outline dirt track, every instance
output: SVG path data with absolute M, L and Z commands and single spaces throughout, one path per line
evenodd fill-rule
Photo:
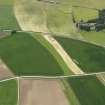
M 20 84 L 21 86 L 21 91 L 20 89 L 21 96 L 20 105 L 70 105 L 62 89 L 62 88 L 59 83 L 61 81 L 57 80 L 21 80 Z

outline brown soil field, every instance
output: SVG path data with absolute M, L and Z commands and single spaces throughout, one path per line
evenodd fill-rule
M 63 89 L 60 84 L 60 81 L 58 80 L 50 80 L 44 79 L 42 80 L 39 79 L 35 80 L 20 80 L 20 105 L 70 105 L 63 91 Z

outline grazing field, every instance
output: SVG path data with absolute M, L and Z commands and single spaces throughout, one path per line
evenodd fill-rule
M 1 82 L 0 85 L 0 105 L 16 105 L 17 103 L 17 85 L 15 80 L 8 80 L 10 81 Z
M 15 17 L 14 10 L 14 0 L 0 0 L 0 28 L 1 30 L 8 29 L 12 29 L 10 30 L 17 29 L 19 30 L 20 29 L 16 19 Z
M 62 69 L 59 65 L 56 60 L 50 52 L 44 47 L 35 39 L 33 37 L 26 33 L 16 33 L 16 34 L 0 39 L 0 56 L 2 59 L 6 64 L 12 71 L 15 75 L 63 75 L 64 73 Z M 38 34 L 37 32 L 36 35 Z
M 81 105 L 104 105 L 105 103 L 105 86 L 102 84 L 101 83 L 95 76 L 86 76 L 84 77 L 70 78 L 67 80 L 70 86 L 70 88 L 71 86 L 73 90 L 79 101 Z
M 94 45 L 87 43 L 77 40 L 74 40 L 69 38 L 55 37 L 58 42 L 60 43 L 67 53 L 71 56 L 73 60 L 83 71 L 88 73 L 91 72 L 100 72 L 105 71 L 105 48 Z

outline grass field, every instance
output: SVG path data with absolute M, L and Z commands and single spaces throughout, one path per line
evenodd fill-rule
M 0 0 L 0 30 L 7 29 L 11 29 L 11 30 L 15 29 L 19 30 L 20 29 L 16 19 L 15 17 L 14 10 L 14 0 Z
M 67 38 L 57 37 L 55 37 L 60 44 L 62 45 L 65 50 L 72 58 L 77 65 L 85 72 L 100 72 L 105 71 L 105 48 L 94 45 L 80 41 Z
M 73 90 L 79 101 L 81 105 L 104 105 L 105 103 L 105 88 L 103 84 L 101 84 L 101 82 L 94 76 L 87 76 L 83 77 L 71 78 L 67 80 L 70 86 L 70 88 L 71 86 Z
M 2 59 L 11 70 L 17 75 L 63 75 L 64 73 L 62 69 L 59 65 L 56 60 L 50 52 L 44 47 L 35 39 L 33 37 L 26 33 L 16 33 L 15 35 L 6 37 L 7 38 L 0 39 L 0 56 Z M 37 32 L 36 35 L 38 34 Z
M 15 80 L 8 80 L 10 81 L 1 82 L 0 85 L 0 105 L 16 105 L 17 103 L 17 85 Z

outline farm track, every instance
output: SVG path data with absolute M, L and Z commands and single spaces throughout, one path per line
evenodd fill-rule
M 105 72 L 100 72 L 96 73 L 91 73 L 77 74 L 65 76 L 15 76 L 13 77 L 0 80 L 0 82 L 2 82 L 14 79 L 23 79 L 21 78 L 30 79 L 57 79 L 70 78 L 82 77 L 89 76 L 94 76 L 101 75 L 105 75 Z
M 65 62 L 66 64 L 69 68 L 74 74 L 83 74 L 84 72 L 72 61 L 72 57 L 71 59 L 70 57 L 65 51 L 59 43 L 50 35 L 43 35 L 44 38 L 53 46 L 62 58 Z

